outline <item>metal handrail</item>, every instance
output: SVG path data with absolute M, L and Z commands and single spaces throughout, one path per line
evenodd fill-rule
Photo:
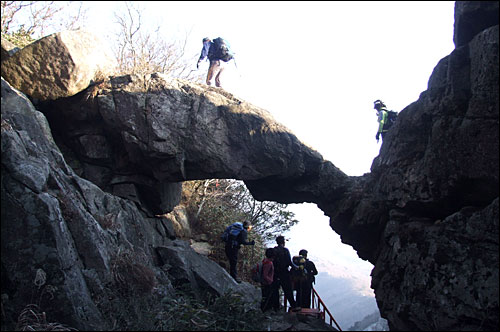
M 312 286 L 312 295 L 311 293 L 312 299 L 312 307 L 315 308 L 316 301 L 315 300 L 315 295 L 317 298 L 317 307 L 322 313 L 322 318 L 324 319 L 326 318 L 324 314 L 325 312 L 328 314 L 329 318 L 329 323 L 331 327 L 334 322 L 339 331 L 343 331 L 342 330 L 322 300 L 316 290 Z M 321 305 L 323 306 L 324 310 L 323 312 L 321 309 Z
M 316 290 L 312 286 L 311 298 L 312 302 L 312 309 L 316 308 L 320 311 L 321 317 L 325 322 L 325 312 L 328 314 L 329 318 L 329 322 L 330 326 L 333 326 L 332 323 L 336 323 L 335 324 L 339 331 L 343 331 L 342 330 L 320 297 Z M 287 311 L 287 299 L 285 295 L 283 295 L 283 303 L 285 311 L 286 313 Z M 322 306 L 324 310 L 321 310 L 321 306 Z M 315 297 L 317 297 L 317 302 L 315 298 Z

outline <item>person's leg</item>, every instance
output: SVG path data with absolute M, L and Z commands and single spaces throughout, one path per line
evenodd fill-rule
M 264 312 L 272 308 L 271 298 L 272 286 L 270 285 L 262 285 L 262 295 L 261 310 Z
M 280 276 L 281 282 L 282 287 L 285 295 L 292 309 L 297 307 L 297 305 L 293 295 L 289 273 L 284 273 L 284 274 Z
M 221 82 L 220 80 L 221 76 L 222 71 L 223 73 L 224 67 L 220 61 L 219 59 L 218 62 L 218 66 L 216 70 L 215 83 L 216 87 L 221 87 Z
M 234 278 L 237 282 L 240 282 L 238 278 L 237 268 L 238 254 L 238 248 L 233 248 L 232 253 L 231 268 L 231 272 Z
M 279 289 L 280 285 L 279 280 L 275 279 L 271 285 L 271 290 L 270 299 L 271 305 L 274 311 L 279 311 L 280 307 L 279 296 Z
M 302 284 L 299 280 L 295 281 L 292 280 L 292 289 L 294 289 L 296 290 L 296 294 L 295 299 L 297 305 L 300 305 L 302 301 Z
M 214 74 L 218 66 L 218 61 L 210 61 L 210 63 L 209 68 L 207 73 L 206 84 L 210 86 L 211 84 L 212 79 L 214 76 Z
M 312 286 L 310 282 L 306 281 L 305 281 L 302 286 L 302 292 L 301 307 L 304 308 L 310 308 L 311 306 L 311 296 Z
M 238 250 L 237 248 L 233 248 L 229 246 L 226 246 L 225 249 L 226 255 L 229 261 L 230 267 L 229 272 L 232 277 L 236 280 L 237 278 L 237 266 Z

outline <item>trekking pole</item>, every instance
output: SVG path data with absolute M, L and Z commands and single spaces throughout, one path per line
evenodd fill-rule
M 236 61 L 234 57 L 233 60 L 235 65 L 236 71 L 237 69 L 238 74 L 240 77 L 241 79 L 241 73 L 240 73 L 236 63 Z

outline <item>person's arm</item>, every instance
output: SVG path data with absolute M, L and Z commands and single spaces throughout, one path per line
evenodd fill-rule
M 210 47 L 210 42 L 205 42 L 201 51 L 200 57 L 199 58 L 198 63 L 204 60 L 208 55 Z
M 247 241 L 247 236 L 248 234 L 246 230 L 244 230 L 240 232 L 239 237 L 240 235 L 240 239 L 239 243 L 243 245 L 254 245 L 255 243 L 255 241 L 254 240 L 250 241 Z
M 311 261 L 310 260 L 312 274 L 315 275 L 319 274 L 318 273 L 317 268 L 316 270 L 315 264 Z
M 287 252 L 287 255 L 288 265 L 293 267 L 294 268 L 298 269 L 298 267 L 295 263 L 294 265 L 292 258 L 291 260 L 291 255 L 288 249 L 289 248 L 285 248 Z

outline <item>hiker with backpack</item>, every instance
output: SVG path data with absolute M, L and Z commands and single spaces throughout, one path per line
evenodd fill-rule
M 392 126 L 396 120 L 398 113 L 394 111 L 391 111 L 387 109 L 385 104 L 380 100 L 376 100 L 374 103 L 374 108 L 377 112 L 379 127 L 376 136 L 377 143 L 379 140 L 380 136 L 382 136 L 382 140 L 384 140 L 385 136 L 388 131 Z
M 303 249 L 299 251 L 299 256 L 302 257 L 300 263 L 303 271 L 300 275 L 301 276 L 298 280 L 296 289 L 297 291 L 296 301 L 300 307 L 305 308 L 310 308 L 311 304 L 311 299 L 312 285 L 315 281 L 315 277 L 318 273 L 314 263 L 307 258 L 307 250 Z
M 221 237 L 225 244 L 225 252 L 230 264 L 230 274 L 237 283 L 241 283 L 241 281 L 237 275 L 237 270 L 238 252 L 242 244 L 243 245 L 255 245 L 255 240 L 247 241 L 248 232 L 252 227 L 249 221 L 244 221 L 243 223 L 239 222 L 236 222 L 227 227 Z
M 279 288 L 281 287 L 290 305 L 292 311 L 300 311 L 301 308 L 299 307 L 294 299 L 290 276 L 289 267 L 297 268 L 297 266 L 292 262 L 289 250 L 285 246 L 285 238 L 279 235 L 276 239 L 277 245 L 274 249 L 274 277 L 273 279 L 271 300 L 273 309 L 277 312 L 280 308 L 279 295 Z
M 199 68 L 199 64 L 207 57 L 210 63 L 206 79 L 206 84 L 210 86 L 213 78 L 215 78 L 215 87 L 221 87 L 221 83 L 220 79 L 221 75 L 224 70 L 225 66 L 224 62 L 227 62 L 234 58 L 234 56 L 230 49 L 228 42 L 220 37 L 217 38 L 212 41 L 207 36 L 203 40 L 203 45 L 200 56 L 197 63 L 197 68 Z

